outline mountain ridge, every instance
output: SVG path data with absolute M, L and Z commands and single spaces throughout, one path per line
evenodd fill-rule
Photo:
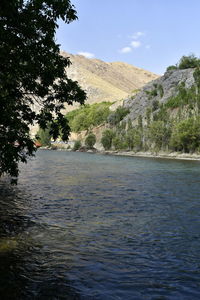
M 90 104 L 102 102 L 102 101 L 113 102 L 126 98 L 130 94 L 137 90 L 150 81 L 155 79 L 159 77 L 159 76 L 153 73 L 134 66 L 123 62 L 105 62 L 99 59 L 93 58 L 94 59 L 89 59 L 81 55 L 70 54 L 66 52 L 62 51 L 61 54 L 65 57 L 69 57 L 72 63 L 69 68 L 66 69 L 66 73 L 70 79 L 78 81 L 80 85 L 86 92 L 88 97 L 86 103 Z

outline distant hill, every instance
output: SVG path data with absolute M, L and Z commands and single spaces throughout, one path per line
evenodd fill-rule
M 62 55 L 66 57 L 70 57 L 72 64 L 66 71 L 68 75 L 68 77 L 79 82 L 80 86 L 86 91 L 88 97 L 87 102 L 89 104 L 102 102 L 103 101 L 112 102 L 123 99 L 149 82 L 159 77 L 158 75 L 126 63 L 120 62 L 115 62 L 109 63 L 102 61 L 98 59 L 89 59 L 81 55 L 75 55 L 69 54 L 65 52 L 61 52 Z
M 69 57 L 72 63 L 69 68 L 66 68 L 66 72 L 69 78 L 73 80 L 78 81 L 79 85 L 86 91 L 87 95 L 87 99 L 86 103 L 91 104 L 103 102 L 116 102 L 111 108 L 111 110 L 115 110 L 117 106 L 122 105 L 124 99 L 128 97 L 130 94 L 134 94 L 147 83 L 158 78 L 159 76 L 155 74 L 145 70 L 133 66 L 122 62 L 117 62 L 109 63 L 102 61 L 98 59 L 89 59 L 81 55 L 73 55 L 62 51 L 61 54 L 65 57 Z M 79 104 L 75 103 L 74 102 L 73 106 L 69 105 L 63 112 L 66 113 L 70 111 L 79 107 Z M 33 137 L 38 129 L 38 125 L 31 127 L 31 133 Z M 35 109 L 38 110 L 41 108 L 35 102 Z

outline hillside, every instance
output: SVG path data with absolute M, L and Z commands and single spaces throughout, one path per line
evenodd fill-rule
M 114 112 L 110 111 L 108 116 L 102 124 L 98 124 L 98 136 L 95 126 L 85 127 L 86 131 L 81 134 L 77 131 L 79 137 L 84 144 L 84 138 L 92 131 L 96 136 L 96 147 L 100 149 L 104 147 L 105 150 L 143 152 L 157 153 L 161 151 L 165 153 L 179 152 L 182 153 L 200 153 L 200 60 L 195 60 L 196 65 L 191 68 L 191 63 L 195 59 L 192 57 L 184 57 L 181 62 L 186 58 L 191 62 L 182 67 L 182 64 L 169 68 L 162 77 L 158 78 L 147 84 L 135 95 L 128 96 L 123 102 L 123 106 L 117 108 Z
M 170 98 L 176 96 L 179 91 L 178 87 L 179 87 L 181 83 L 184 83 L 185 89 L 191 88 L 195 81 L 193 75 L 194 71 L 193 67 L 188 69 L 167 71 L 164 75 L 157 79 L 145 85 L 138 94 L 132 97 L 128 97 L 124 102 L 124 107 L 128 108 L 131 112 L 126 116 L 126 120 L 130 119 L 133 124 L 137 124 L 137 119 L 140 114 L 143 118 L 144 123 L 146 123 L 146 113 L 148 108 L 152 109 L 156 102 L 159 102 L 159 106 L 166 103 Z
M 96 142 L 95 146 L 99 149 L 112 150 L 117 151 L 150 152 L 157 153 L 161 151 L 167 153 L 171 152 L 192 153 L 200 154 L 200 60 L 192 56 L 181 58 L 179 65 L 169 67 L 163 76 L 148 83 L 136 93 L 128 96 L 123 101 L 123 105 L 117 107 L 113 112 L 109 102 L 104 102 L 87 105 L 67 114 L 68 119 L 73 132 L 70 139 L 71 144 L 79 139 L 83 145 L 87 137 L 92 133 L 96 136 Z
M 123 119 L 117 124 L 109 123 L 109 135 L 112 135 L 111 149 L 116 150 L 150 151 L 157 152 L 161 151 L 170 152 L 177 151 L 183 153 L 200 153 L 200 69 L 197 67 L 184 69 L 177 68 L 173 70 L 168 71 L 161 77 L 144 86 L 138 94 L 125 99 L 123 108 L 129 111 Z
M 86 91 L 88 99 L 87 100 L 87 104 L 98 103 L 104 101 L 108 102 L 112 102 L 126 98 L 127 96 L 143 86 L 148 82 L 157 78 L 158 78 L 158 75 L 133 66 L 122 62 L 117 62 L 109 63 L 102 61 L 98 59 L 89 59 L 83 56 L 79 55 L 75 55 L 69 54 L 65 52 L 61 52 L 62 56 L 70 57 L 72 64 L 66 71 L 69 77 L 74 80 L 78 81 L 82 88 Z

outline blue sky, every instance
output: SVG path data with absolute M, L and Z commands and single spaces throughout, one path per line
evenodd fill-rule
M 61 49 L 73 54 L 81 53 L 88 57 L 101 59 L 107 62 L 118 61 L 123 61 L 158 74 L 163 74 L 168 66 L 177 63 L 181 56 L 193 53 L 197 56 L 200 56 L 200 0 L 70 0 L 76 7 L 79 20 L 67 25 L 59 21 L 59 27 L 56 38 L 58 43 L 61 45 Z

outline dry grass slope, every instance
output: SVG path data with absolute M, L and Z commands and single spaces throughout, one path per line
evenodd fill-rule
M 70 78 L 79 82 L 79 83 L 86 92 L 88 97 L 87 102 L 88 104 L 101 102 L 104 101 L 114 102 L 125 98 L 135 90 L 140 88 L 148 82 L 155 79 L 159 77 L 159 76 L 155 74 L 122 62 L 115 62 L 109 63 L 96 59 L 88 59 L 83 56 L 79 55 L 74 55 L 63 52 L 61 54 L 70 58 L 72 65 L 66 70 L 69 77 Z

